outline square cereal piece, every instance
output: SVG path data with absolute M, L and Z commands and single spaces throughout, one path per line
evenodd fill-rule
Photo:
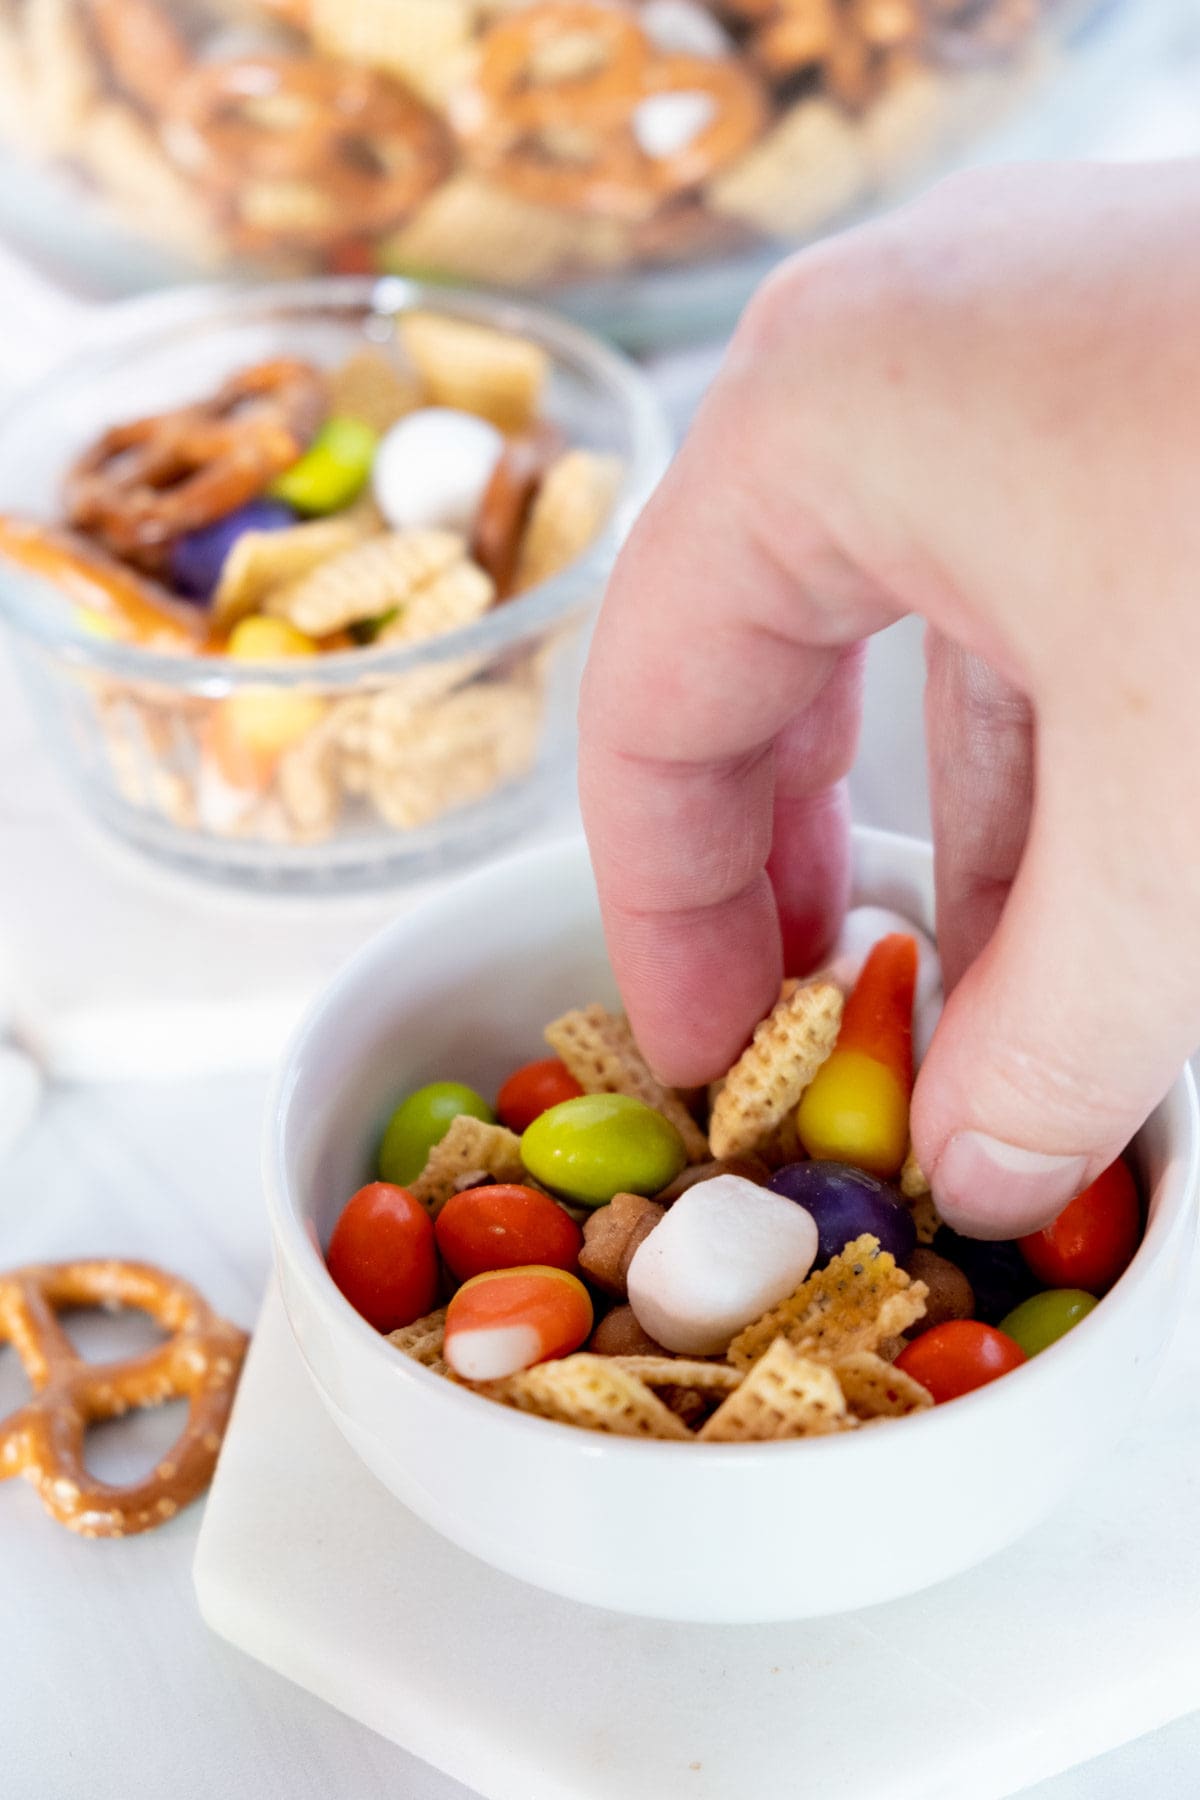
M 916 1200 L 932 1193 L 931 1185 L 921 1169 L 916 1157 L 913 1147 L 910 1143 L 901 1169 L 899 1183 L 902 1195 L 909 1200 Z
M 861 1422 L 890 1417 L 899 1417 L 930 1408 L 934 1402 L 928 1391 L 911 1377 L 871 1352 L 860 1352 L 837 1362 L 835 1373 L 850 1411 Z
M 447 1133 L 431 1151 L 424 1170 L 408 1188 L 434 1219 L 454 1192 L 457 1179 L 464 1174 L 486 1172 L 502 1183 L 522 1182 L 526 1179 L 520 1156 L 520 1139 L 505 1128 L 462 1114 L 453 1120 Z
M 863 1234 L 810 1278 L 792 1295 L 733 1338 L 727 1358 L 734 1367 L 750 1368 L 781 1335 L 804 1355 L 833 1365 L 861 1351 L 877 1352 L 883 1340 L 898 1336 L 925 1313 L 926 1284 L 911 1281 L 890 1253 L 882 1251 L 877 1238 Z
M 378 648 L 428 641 L 473 623 L 487 611 L 495 599 L 495 587 L 490 577 L 474 563 L 464 558 L 451 564 L 418 587 L 400 607 L 396 617 L 379 630 L 374 641 Z
M 783 1337 L 777 1338 L 740 1384 L 722 1403 L 698 1433 L 702 1442 L 763 1442 L 829 1434 L 854 1428 L 857 1422 L 847 1408 L 837 1377 L 831 1368 L 800 1355 Z
M 918 1242 L 924 1245 L 930 1245 L 943 1221 L 934 1201 L 931 1186 L 920 1166 L 910 1143 L 900 1175 L 899 1182 L 901 1193 L 907 1202 L 916 1227 Z
M 363 515 L 349 511 L 329 518 L 310 521 L 278 531 L 247 531 L 236 539 L 224 561 L 212 602 L 213 619 L 219 627 L 228 628 L 259 608 L 271 591 L 299 580 L 370 535 Z
M 503 1381 L 476 1385 L 475 1391 L 508 1405 L 557 1422 L 615 1435 L 671 1440 L 687 1439 L 692 1435 L 682 1421 L 636 1375 L 620 1366 L 621 1359 L 579 1353 L 559 1361 L 545 1362 Z
M 907 1202 L 916 1230 L 918 1243 L 927 1246 L 932 1245 L 938 1231 L 944 1222 L 930 1192 L 916 1199 Z
M 551 578 L 576 560 L 593 542 L 610 516 L 620 483 L 622 466 L 617 458 L 578 448 L 567 451 L 550 466 L 534 498 L 520 548 L 514 584 L 518 593 Z
M 614 1358 L 627 1372 L 636 1375 L 695 1435 L 723 1400 L 741 1384 L 742 1374 L 723 1363 L 665 1355 L 631 1354 Z
M 709 1392 L 725 1395 L 737 1390 L 744 1378 L 743 1374 L 726 1363 L 685 1357 L 641 1355 L 624 1355 L 609 1359 L 636 1377 L 655 1392 L 664 1388 L 687 1387 L 700 1392 Z
M 330 414 L 354 417 L 381 435 L 400 419 L 421 405 L 421 388 L 414 371 L 407 369 L 399 357 L 381 346 L 367 343 L 352 352 L 328 377 Z
M 778 1132 L 834 1046 L 841 1023 L 844 1000 L 840 989 L 831 982 L 819 980 L 801 984 L 780 999 L 769 1016 L 756 1027 L 751 1043 L 730 1070 L 713 1105 L 709 1134 L 713 1155 L 723 1160 L 766 1146 Z
M 640 1100 L 667 1118 L 679 1131 L 690 1163 L 709 1161 L 708 1141 L 675 1091 L 665 1088 L 653 1075 L 637 1047 L 626 1018 L 609 1013 L 602 1005 L 594 1004 L 564 1015 L 545 1028 L 545 1039 L 586 1093 L 622 1094 Z
M 387 1339 L 398 1351 L 438 1374 L 448 1376 L 450 1371 L 444 1357 L 444 1339 L 447 1308 L 443 1307 L 415 1321 L 388 1334 Z
M 324 57 L 385 72 L 438 108 L 444 104 L 469 64 L 471 33 L 478 7 L 474 0 L 388 0 L 307 0 L 299 9 L 293 2 L 291 11 L 300 11 L 316 51 Z
M 549 357 L 540 346 L 525 338 L 466 320 L 413 311 L 400 317 L 397 328 L 403 345 L 422 382 L 428 404 L 471 411 L 510 433 L 527 429 L 536 419 L 549 368 Z
M 374 619 L 410 602 L 423 588 L 466 559 L 466 544 L 460 535 L 432 528 L 378 533 L 327 558 L 295 579 L 269 592 L 264 609 L 313 637 L 323 637 L 361 621 Z

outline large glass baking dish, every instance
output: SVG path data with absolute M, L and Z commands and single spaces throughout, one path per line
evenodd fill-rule
M 202 269 L 250 265 L 273 272 L 390 272 L 560 294 L 594 321 L 638 337 L 712 327 L 727 318 L 771 255 L 904 193 L 953 160 L 1029 96 L 1114 0 L 0 0 L 0 134 L 28 168 L 55 169 L 63 179 L 45 188 L 11 175 L 0 211 L 51 237 L 60 260 L 84 255 L 113 287 L 152 283 Z M 62 224 L 65 185 L 96 204 Z

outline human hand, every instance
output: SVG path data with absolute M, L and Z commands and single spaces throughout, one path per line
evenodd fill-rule
M 1174 166 L 1037 168 L 959 177 L 916 205 L 786 263 L 752 302 L 679 456 L 638 524 L 613 576 L 593 646 L 581 706 L 581 792 L 614 968 L 642 1049 L 664 1080 L 690 1086 L 726 1069 L 776 996 L 781 973 L 814 967 L 834 939 L 849 885 L 843 779 L 856 750 L 861 640 L 910 612 L 929 624 L 927 720 L 936 856 L 938 934 L 950 998 L 913 1094 L 913 1144 L 948 1221 L 979 1236 L 1007 1237 L 1040 1226 L 1115 1157 L 1167 1088 L 1200 1034 L 1200 447 L 1195 421 L 1200 382 L 1200 170 Z

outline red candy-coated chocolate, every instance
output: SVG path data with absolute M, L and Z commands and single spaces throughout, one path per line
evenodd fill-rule
M 497 1097 L 496 1108 L 498 1117 L 506 1127 L 519 1135 L 544 1112 L 563 1101 L 581 1096 L 583 1089 L 558 1058 L 552 1057 L 532 1062 L 518 1069 L 506 1080 Z
M 1014 1370 L 1028 1359 L 1018 1345 L 1003 1333 L 976 1320 L 952 1320 L 935 1327 L 914 1340 L 896 1359 L 895 1366 L 926 1388 L 938 1404 L 957 1398 Z
M 470 1189 L 449 1198 L 434 1224 L 437 1247 L 453 1275 L 464 1281 L 486 1272 L 536 1263 L 575 1272 L 584 1237 L 580 1228 L 550 1196 L 526 1186 L 497 1184 Z
M 439 1276 L 433 1224 L 425 1210 L 407 1189 L 376 1181 L 358 1190 L 347 1204 L 333 1229 L 326 1260 L 330 1275 L 346 1299 L 376 1330 L 386 1333 L 409 1324 L 435 1308 Z
M 1131 1173 L 1123 1160 L 1118 1159 L 1072 1201 L 1047 1228 L 1017 1240 L 1019 1249 L 1031 1272 L 1048 1287 L 1078 1288 L 1097 1296 L 1103 1295 L 1127 1268 L 1138 1247 L 1142 1233 L 1140 1201 Z

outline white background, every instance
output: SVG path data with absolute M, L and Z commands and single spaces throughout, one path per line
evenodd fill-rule
M 0 1792 L 9 1800 L 135 1800 L 160 1793 L 176 1800 L 317 1800 L 463 1800 L 465 1791 L 231 1650 L 204 1630 L 192 1599 L 190 1566 L 199 1513 L 196 1507 L 156 1533 L 114 1544 L 76 1541 L 45 1518 L 31 1490 L 16 1482 L 0 1490 L 0 1723 Z M 268 1273 L 268 1249 L 257 1175 L 257 1142 L 267 1077 L 230 1075 L 199 1080 L 52 1087 L 36 1124 L 0 1171 L 0 1266 L 90 1254 L 141 1256 L 187 1273 L 221 1310 L 250 1325 Z M 1196 8 L 1188 0 L 1171 10 L 1173 31 L 1150 60 L 1129 64 L 1102 111 L 1084 95 L 1073 139 L 1115 154 L 1152 154 L 1200 147 L 1200 60 Z M 925 816 L 919 750 L 918 641 L 908 627 L 873 655 L 868 726 L 856 795 L 861 817 L 920 830 Z M 1038 1800 L 1185 1800 L 1200 1790 L 1200 1721 L 1186 1721 L 1031 1792 Z M 15 876 L 31 835 L 68 830 L 24 753 L 27 728 L 0 687 L 0 880 Z M 176 1429 L 170 1415 L 105 1427 L 95 1458 L 99 1474 L 115 1473 Z M 710 355 L 676 360 L 659 370 L 664 394 L 683 417 L 713 361 Z M 0 1416 L 22 1397 L 11 1355 L 0 1358 Z M 123 1329 L 105 1321 L 91 1335 L 91 1347 L 111 1354 Z M 89 933 L 89 894 L 79 893 L 74 931 Z

